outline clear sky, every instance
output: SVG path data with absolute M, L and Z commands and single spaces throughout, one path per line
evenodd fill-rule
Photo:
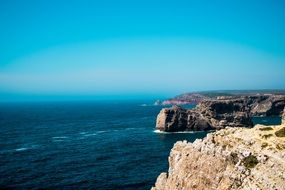
M 95 0 L 91 1 L 79 0 L 33 0 L 0 0 L 0 96 L 1 100 L 69 98 L 100 98 L 113 97 L 122 98 L 145 97 L 169 97 L 184 92 L 200 90 L 229 89 L 285 89 L 285 4 L 283 0 L 241 0 L 233 1 L 175 0 L 171 1 L 163 0 L 126 0 Z

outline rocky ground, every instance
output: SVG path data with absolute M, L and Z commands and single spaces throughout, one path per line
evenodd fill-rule
M 228 190 L 233 189 L 240 190 L 244 189 L 253 190 L 285 190 L 285 113 L 284 111 L 283 122 L 280 126 L 267 126 L 257 125 L 253 128 L 226 128 L 213 133 L 208 134 L 203 140 L 199 139 L 193 143 L 189 143 L 185 141 L 176 143 L 172 149 L 169 158 L 169 168 L 168 172 L 160 174 L 152 190 L 190 190 L 194 189 L 201 190 L 217 190 Z

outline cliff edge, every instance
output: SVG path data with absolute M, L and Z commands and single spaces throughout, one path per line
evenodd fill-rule
M 240 190 L 244 189 L 265 190 L 285 189 L 285 111 L 283 114 L 283 123 L 278 126 L 267 126 L 257 125 L 253 128 L 227 128 L 207 135 L 203 140 L 199 139 L 192 143 L 178 141 L 172 149 L 169 158 L 169 168 L 168 172 L 160 174 L 152 190 L 200 190 L 209 189 L 228 190 L 233 189 Z

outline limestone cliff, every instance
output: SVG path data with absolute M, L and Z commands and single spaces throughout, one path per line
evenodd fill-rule
M 214 133 L 209 134 L 203 140 L 199 139 L 192 143 L 178 141 L 172 149 L 169 158 L 169 168 L 168 172 L 160 174 L 152 190 L 208 190 L 228 190 L 232 189 L 241 190 L 245 189 L 264 190 L 285 190 L 285 122 L 279 126 L 266 126 L 258 125 L 253 128 L 228 128 L 220 130 Z
M 228 126 L 233 127 L 252 127 L 253 125 L 249 112 L 245 103 L 243 99 L 238 99 L 236 100 L 213 100 L 200 102 L 195 109 L 191 110 L 184 109 L 178 106 L 174 106 L 171 108 L 165 108 L 161 110 L 157 117 L 156 128 L 161 131 L 171 132 L 180 131 L 192 131 L 207 130 L 220 129 L 224 128 Z
M 160 104 L 165 105 L 172 105 L 189 104 L 207 102 L 218 100 L 232 100 L 240 104 L 244 104 L 242 106 L 247 108 L 249 112 L 252 116 L 265 116 L 280 115 L 285 105 L 285 90 L 277 91 L 264 91 L 212 91 L 188 93 L 182 94 L 171 99 L 165 101 Z

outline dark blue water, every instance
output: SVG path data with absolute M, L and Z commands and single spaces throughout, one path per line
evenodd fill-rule
M 281 117 L 277 116 L 273 116 L 271 117 L 253 117 L 252 120 L 254 124 L 272 125 L 280 125 L 281 123 Z
M 120 102 L 114 103 L 103 102 L 67 103 L 8 103 L 0 105 L 0 188 L 19 188 L 29 189 L 33 188 L 66 189 L 72 189 L 76 188 L 83 189 L 150 189 L 159 174 L 168 169 L 168 156 L 171 148 L 176 141 L 185 139 L 191 141 L 205 136 L 205 132 L 190 134 L 158 134 L 153 132 L 154 130 L 156 117 L 161 108 L 156 106 L 140 106 L 143 102 Z
M 113 189 L 150 189 L 159 174 L 168 169 L 168 155 L 174 143 L 179 140 L 193 141 L 197 138 L 203 138 L 207 133 L 203 132 L 180 134 L 162 134 L 154 133 L 155 121 L 161 107 L 157 106 L 141 106 L 144 102 L 115 102 L 111 103 L 105 102 L 69 102 L 65 103 L 10 103 L 0 104 L 0 188 L 25 189 L 94 189 L 98 190 Z M 256 123 L 262 123 L 262 119 L 258 117 Z M 266 121 L 271 120 L 267 117 Z

